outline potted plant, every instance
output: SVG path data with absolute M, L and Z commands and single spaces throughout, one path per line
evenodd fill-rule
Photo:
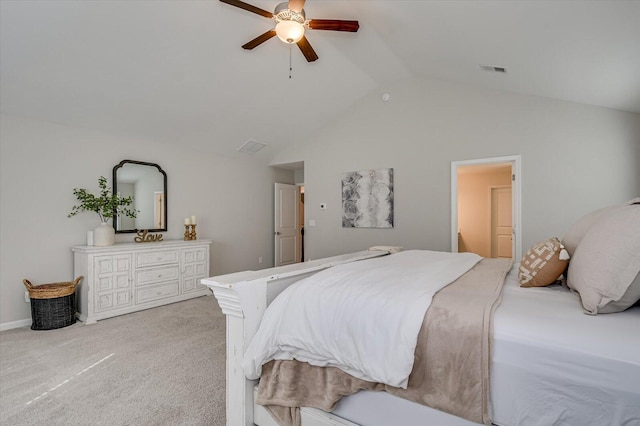
M 133 197 L 121 197 L 117 194 L 112 194 L 111 189 L 107 188 L 107 181 L 105 177 L 101 176 L 98 181 L 100 192 L 97 196 L 84 189 L 74 188 L 73 193 L 80 204 L 74 205 L 68 217 L 74 216 L 81 212 L 86 211 L 96 212 L 100 218 L 101 224 L 94 231 L 94 245 L 99 246 L 104 246 L 113 245 L 115 240 L 115 229 L 108 224 L 108 220 L 123 214 L 134 219 L 137 214 L 136 210 L 129 207 L 133 202 Z

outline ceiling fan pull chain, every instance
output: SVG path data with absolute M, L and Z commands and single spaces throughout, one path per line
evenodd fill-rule
M 293 43 L 289 43 L 289 48 L 290 46 L 289 53 L 289 79 L 293 78 L 292 77 L 292 47 Z

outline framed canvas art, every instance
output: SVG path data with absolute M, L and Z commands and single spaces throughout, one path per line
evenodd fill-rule
M 342 222 L 342 228 L 394 228 L 394 203 L 393 168 L 380 169 L 359 171 L 344 173 L 342 177 L 342 205 L 343 209 Z

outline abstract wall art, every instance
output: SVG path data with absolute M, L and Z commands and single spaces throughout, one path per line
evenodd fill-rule
M 342 177 L 342 204 L 343 208 L 342 223 L 342 228 L 394 228 L 394 197 L 393 168 L 359 171 L 344 173 Z

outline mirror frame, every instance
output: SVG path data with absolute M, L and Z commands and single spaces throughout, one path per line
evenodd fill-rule
M 146 229 L 150 232 L 166 232 L 168 229 L 168 220 L 167 185 L 167 173 L 158 165 L 159 164 L 132 160 L 123 160 L 115 166 L 114 166 L 112 174 L 112 186 L 113 194 L 117 194 L 117 171 L 126 164 L 134 164 L 155 167 L 163 175 L 164 191 L 164 201 L 165 223 L 164 228 Z M 115 217 L 114 216 L 113 225 L 116 233 L 137 233 L 141 229 L 123 230 L 117 229 Z

